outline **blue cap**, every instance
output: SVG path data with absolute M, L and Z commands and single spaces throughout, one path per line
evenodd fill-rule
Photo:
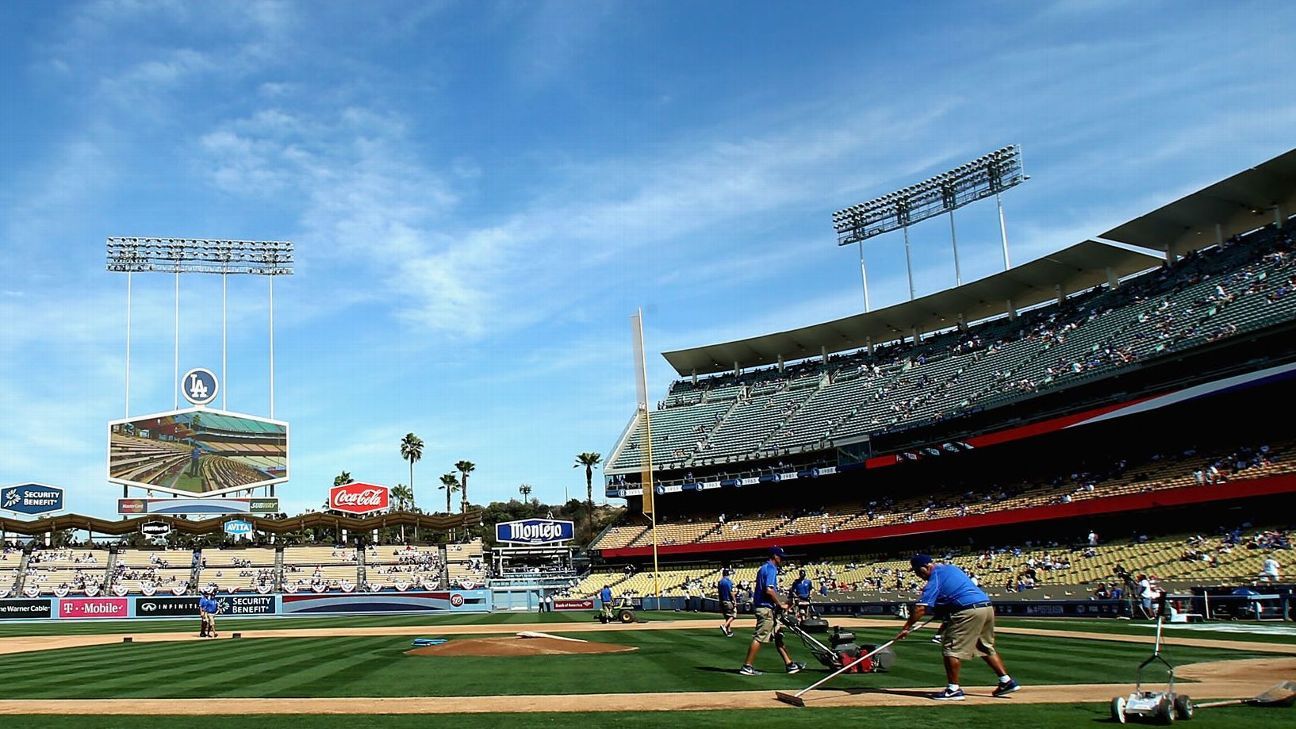
M 776 556 L 781 558 L 785 556 L 784 550 L 777 546 L 773 546 L 769 548 L 769 556 L 774 557 Z
M 925 554 L 915 554 L 910 560 L 911 569 L 916 570 L 921 567 L 932 563 L 934 559 L 930 556 Z

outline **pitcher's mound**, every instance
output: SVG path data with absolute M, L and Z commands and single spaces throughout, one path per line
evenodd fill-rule
M 526 638 L 509 636 L 501 637 L 455 639 L 443 644 L 418 648 L 406 651 L 406 655 L 423 656 L 445 656 L 508 657 L 538 655 L 565 655 L 621 653 L 635 651 L 637 647 L 548 637 Z

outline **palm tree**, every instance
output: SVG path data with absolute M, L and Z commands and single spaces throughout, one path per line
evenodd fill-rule
M 592 485 L 592 478 L 593 468 L 601 463 L 601 454 L 596 452 L 582 452 L 576 458 L 576 462 L 572 468 L 578 468 L 584 465 L 587 484 L 587 508 L 589 512 L 589 518 L 591 525 L 593 516 Z
M 470 461 L 464 460 L 460 460 L 454 464 L 454 468 L 460 472 L 461 478 L 462 513 L 466 513 L 468 502 L 468 489 L 469 475 L 475 468 L 475 464 Z
M 416 502 L 414 496 L 414 463 L 421 459 L 423 451 L 424 445 L 423 441 L 411 432 L 402 438 L 400 445 L 400 452 L 403 459 L 409 461 L 410 479 L 409 485 L 411 498 L 411 508 L 416 508 Z
M 412 503 L 412 492 L 410 488 L 402 484 L 399 484 L 391 489 L 391 495 L 396 501 L 397 509 L 401 511 L 408 511 Z
M 532 486 L 524 483 L 520 485 L 518 489 L 519 493 L 523 496 L 523 504 L 527 503 L 529 497 L 533 490 Z
M 396 500 L 397 508 L 401 511 L 409 511 L 412 505 L 413 496 L 412 489 L 405 485 L 399 484 L 391 489 L 391 496 Z M 400 539 L 402 544 L 405 543 L 405 524 L 400 525 Z
M 446 491 L 447 514 L 451 514 L 451 502 L 452 494 L 461 488 L 457 475 L 453 473 L 446 473 L 439 478 L 442 485 L 437 489 L 442 489 Z
M 351 472 L 343 471 L 334 478 L 333 485 L 337 487 L 355 482 L 350 473 Z

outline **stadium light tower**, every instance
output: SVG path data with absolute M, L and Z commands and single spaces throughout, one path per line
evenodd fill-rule
M 1005 271 L 1010 267 L 1010 263 L 1001 196 L 1002 191 L 1030 179 L 1023 172 L 1021 153 L 1019 145 L 1010 145 L 923 181 L 888 194 L 835 212 L 832 219 L 840 247 L 854 243 L 859 246 L 862 284 L 864 289 L 865 311 L 869 310 L 867 279 L 862 244 L 869 238 L 898 229 L 903 230 L 910 299 L 915 297 L 908 230 L 911 225 L 942 214 L 949 214 L 956 283 L 961 284 L 961 273 L 953 211 L 958 208 L 991 196 L 997 198 Z
M 293 243 L 286 241 L 256 241 L 137 237 L 108 237 L 107 242 L 107 271 L 127 273 L 127 285 L 125 416 L 130 416 L 131 287 L 133 274 L 150 272 L 171 273 L 175 278 L 175 318 L 173 359 L 175 381 L 172 388 L 177 409 L 179 386 L 179 339 L 180 273 L 220 274 L 222 278 L 222 356 L 221 377 L 222 409 L 225 409 L 227 348 L 227 275 L 256 275 L 269 277 L 269 375 L 270 417 L 274 418 L 274 353 L 273 282 L 275 277 L 293 274 Z

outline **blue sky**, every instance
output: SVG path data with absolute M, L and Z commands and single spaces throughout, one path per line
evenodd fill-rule
M 432 485 L 458 458 L 474 460 L 473 501 L 509 498 L 524 481 L 545 501 L 583 492 L 583 472 L 569 467 L 578 451 L 609 451 L 634 409 L 628 316 L 642 305 L 652 351 L 716 342 L 848 315 L 862 309 L 855 250 L 835 247 L 830 213 L 1010 143 L 1022 144 L 1031 181 L 1004 196 L 1014 263 L 1059 249 L 1296 145 L 1296 3 L 1184 3 L 858 3 L 524 2 L 206 3 L 105 0 L 82 3 L 0 3 L 0 451 L 0 483 L 36 481 L 66 486 L 71 510 L 108 515 L 120 490 L 104 482 L 105 423 L 123 412 L 125 280 L 103 270 L 106 235 L 142 235 L 293 240 L 298 274 L 276 285 L 277 416 L 293 423 L 293 481 L 279 490 L 289 511 L 319 504 L 338 470 L 387 485 L 407 480 L 398 438 L 412 430 L 428 444 L 415 483 L 424 506 L 445 503 Z M 171 278 L 136 277 L 131 413 L 167 410 L 172 403 Z M 231 283 L 229 407 L 267 414 L 265 282 L 238 278 Z M 192 276 L 182 286 L 181 367 L 219 367 L 219 279 Z M 965 281 L 995 272 L 1001 264 L 992 202 L 958 213 Z M 918 294 L 953 285 L 946 223 L 939 219 L 912 229 Z M 874 307 L 907 297 L 900 239 L 878 238 L 868 250 Z M 655 355 L 649 364 L 654 396 L 660 398 L 674 373 Z

